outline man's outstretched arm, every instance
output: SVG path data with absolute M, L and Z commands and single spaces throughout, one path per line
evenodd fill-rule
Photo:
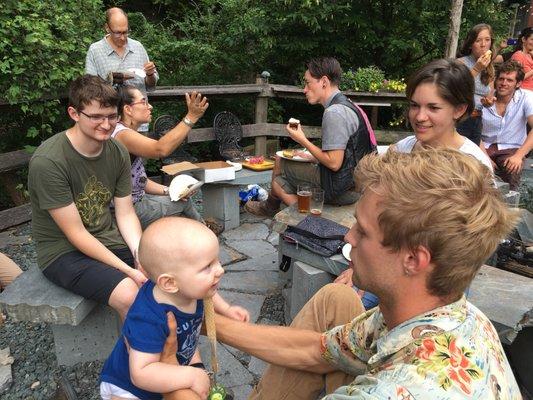
M 304 330 L 288 327 L 251 324 L 233 320 L 217 314 L 216 318 L 217 338 L 220 342 L 230 345 L 267 362 L 289 368 L 324 374 L 335 370 L 336 368 L 325 361 L 321 355 L 321 333 L 308 330 Z

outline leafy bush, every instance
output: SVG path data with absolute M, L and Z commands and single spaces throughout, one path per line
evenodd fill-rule
M 34 102 L 44 97 L 55 99 L 66 91 L 69 82 L 83 72 L 86 51 L 89 45 L 101 30 L 103 14 L 101 0 L 72 0 L 52 1 L 30 0 L 6 0 L 0 8 L 0 90 L 3 101 L 13 105 L 8 115 L 2 117 L 2 140 L 0 144 L 0 150 L 5 150 L 6 143 L 19 142 L 17 148 L 21 148 L 28 141 L 23 139 L 25 134 L 31 138 L 44 139 L 58 129 L 63 128 L 65 123 L 64 112 L 58 100 Z M 5 127 L 11 125 L 14 129 Z
M 350 70 L 343 74 L 341 88 L 344 90 L 349 90 L 369 92 L 377 92 L 382 87 L 385 76 L 383 71 L 379 68 L 375 66 L 368 66 L 370 67 L 359 68 L 354 72 Z

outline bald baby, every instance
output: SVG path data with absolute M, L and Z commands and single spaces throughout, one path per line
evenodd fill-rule
M 139 246 L 138 254 L 139 262 L 152 281 L 157 283 L 157 278 L 162 274 L 171 272 L 176 269 L 182 268 L 193 263 L 199 258 L 207 253 L 213 253 L 218 255 L 218 240 L 211 230 L 199 222 L 191 219 L 179 217 L 166 217 L 153 222 L 143 233 Z

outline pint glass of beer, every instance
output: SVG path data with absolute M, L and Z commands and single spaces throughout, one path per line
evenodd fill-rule
M 298 210 L 301 213 L 308 213 L 310 210 L 310 201 L 312 193 L 312 189 L 310 185 L 308 184 L 302 184 L 297 187 Z

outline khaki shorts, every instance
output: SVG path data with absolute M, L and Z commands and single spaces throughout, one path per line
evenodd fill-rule
M 281 159 L 281 175 L 275 177 L 275 181 L 279 184 L 286 193 L 291 194 L 296 194 L 298 185 L 307 183 L 313 186 L 320 187 L 320 172 L 318 164 L 307 162 L 301 162 L 284 159 Z

